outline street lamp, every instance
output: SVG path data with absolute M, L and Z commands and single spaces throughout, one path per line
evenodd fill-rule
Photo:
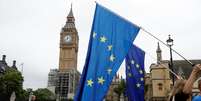
M 172 53 L 173 39 L 172 40 L 169 34 L 169 37 L 167 41 L 166 40 L 168 47 L 169 45 L 170 51 L 170 61 L 169 66 L 173 73 L 174 71 L 173 64 Z M 174 86 L 174 75 L 172 73 L 172 80 Z

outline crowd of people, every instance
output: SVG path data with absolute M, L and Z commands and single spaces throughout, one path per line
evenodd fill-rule
M 198 78 L 200 78 L 199 76 L 201 73 L 201 64 L 198 64 L 194 66 L 192 71 L 188 79 L 187 80 L 181 79 L 179 79 L 176 81 L 171 93 L 170 97 L 169 97 L 168 101 L 201 101 L 201 79 Z M 192 96 L 192 93 L 193 85 L 196 80 L 198 80 L 198 88 L 200 91 L 200 93 L 198 95 L 194 96 Z

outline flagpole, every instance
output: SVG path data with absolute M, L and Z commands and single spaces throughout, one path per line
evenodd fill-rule
M 178 75 L 170 69 L 160 61 L 158 61 L 160 66 L 161 65 L 164 67 L 175 76 L 178 78 L 176 79 L 184 79 L 182 77 Z
M 142 30 L 157 40 L 163 44 L 168 47 L 171 47 L 169 46 L 161 40 L 152 34 L 148 31 L 146 30 L 142 27 L 140 27 Z M 192 66 L 196 65 L 194 64 L 190 61 L 188 60 L 183 56 L 175 50 L 172 48 L 173 53 L 174 52 L 181 57 L 186 61 Z

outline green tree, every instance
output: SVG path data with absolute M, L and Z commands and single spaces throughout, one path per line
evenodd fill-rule
M 73 101 L 73 99 L 69 98 L 71 99 L 67 99 L 67 101 Z
M 16 101 L 28 101 L 29 95 L 29 93 L 25 90 L 21 90 L 20 93 L 17 93 Z
M 124 79 L 121 79 L 120 83 L 116 88 L 115 86 L 114 91 L 118 96 L 118 100 L 120 101 L 120 98 L 121 94 L 124 94 L 126 87 L 126 85 Z
M 23 82 L 23 78 L 20 72 L 15 69 L 11 68 L 10 68 L 6 70 L 3 75 L 0 76 L 0 99 L 4 100 L 2 101 L 7 101 L 9 100 L 12 93 L 13 92 L 17 93 L 16 94 L 16 98 L 17 98 L 21 99 L 23 97 L 22 93 L 23 95 L 22 91 L 23 92 L 22 84 Z M 19 101 L 17 99 L 15 100 Z M 20 100 L 22 101 L 24 100 Z
M 148 91 L 148 84 L 145 84 L 144 89 L 144 90 L 145 95 Z
M 50 91 L 46 88 L 42 88 L 38 89 L 32 93 L 36 96 L 36 101 L 55 101 L 55 95 Z

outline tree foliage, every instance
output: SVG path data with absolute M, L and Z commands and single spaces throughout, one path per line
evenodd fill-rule
M 124 80 L 123 79 L 119 82 L 121 83 L 116 87 L 115 86 L 114 91 L 118 96 L 119 101 L 120 99 L 121 94 L 124 94 L 125 93 L 126 85 Z
M 23 90 L 23 78 L 21 73 L 17 70 L 12 68 L 8 68 L 5 72 L 2 73 L 4 74 L 0 74 L 0 101 L 10 101 L 10 97 L 13 91 L 14 93 L 15 91 L 16 97 L 15 101 L 28 101 L 30 93 L 30 92 Z M 38 89 L 35 91 L 33 91 L 33 93 L 36 97 L 36 101 L 56 101 L 55 96 L 52 92 L 45 88 L 40 88 L 42 89 Z
M 55 95 L 50 91 L 46 88 L 42 88 L 38 89 L 32 93 L 36 96 L 36 101 L 55 101 Z
M 22 87 L 23 79 L 23 78 L 20 72 L 15 69 L 11 68 L 8 69 L 2 74 L 4 75 L 0 75 L 0 99 L 4 100 L 2 101 L 7 101 L 9 100 L 12 93 L 13 92 L 15 92 L 17 100 L 16 98 L 16 101 L 20 100 L 18 101 L 24 101 L 19 99 L 22 99 L 24 95 L 23 95 L 25 92 Z

